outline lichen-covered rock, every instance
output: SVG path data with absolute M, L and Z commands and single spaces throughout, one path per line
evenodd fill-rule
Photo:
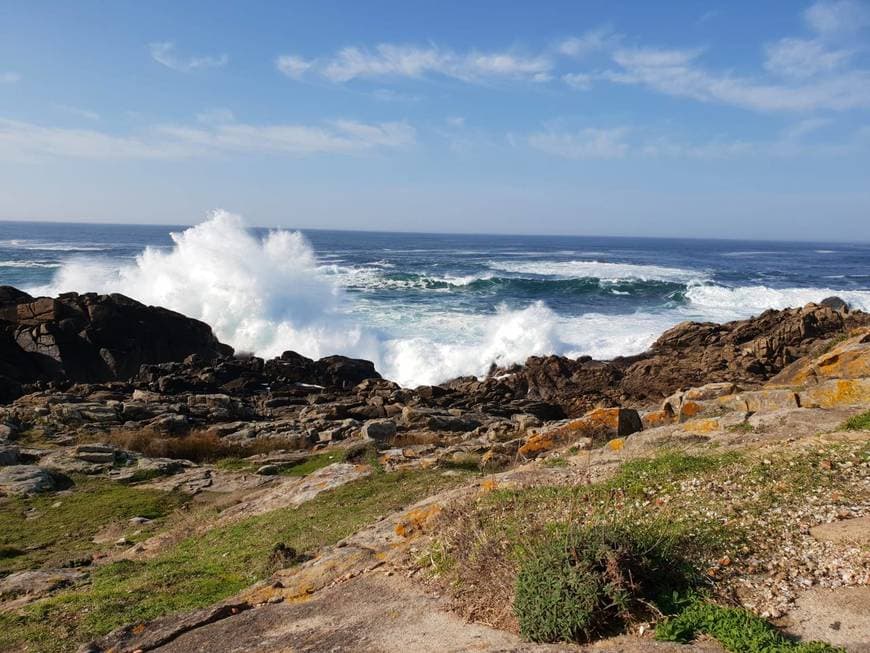
M 643 426 L 637 411 L 623 408 L 598 408 L 581 417 L 546 428 L 528 437 L 522 446 L 518 449 L 519 454 L 527 458 L 533 458 L 558 448 L 581 442 L 605 442 L 615 437 L 623 437 L 642 430 Z
M 822 383 L 831 379 L 853 379 L 870 377 L 870 330 L 862 330 L 861 332 L 834 346 L 828 351 L 814 358 L 804 358 L 787 367 L 768 382 L 767 387 L 773 388 L 782 387 L 796 387 Z

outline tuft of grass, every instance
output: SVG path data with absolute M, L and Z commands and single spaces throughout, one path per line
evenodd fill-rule
M 538 547 L 522 564 L 517 578 L 514 608 L 521 634 L 527 639 L 536 642 L 589 641 L 603 635 L 619 632 L 634 621 L 650 616 L 652 604 L 669 602 L 674 594 L 684 594 L 701 583 L 703 576 L 685 556 L 694 546 L 690 537 L 674 529 L 670 523 L 659 521 L 646 524 L 622 524 L 573 527 L 564 537 Z
M 59 566 L 87 555 L 94 550 L 93 537 L 108 525 L 120 523 L 126 526 L 126 521 L 137 516 L 154 519 L 165 516 L 188 500 L 181 495 L 154 490 L 137 489 L 106 480 L 75 476 L 75 485 L 71 493 L 8 498 L 0 504 L 0 553 L 0 574 L 42 566 Z
M 547 467 L 555 467 L 553 468 L 567 467 L 569 463 L 568 463 L 567 459 L 561 456 L 550 456 L 543 461 L 543 465 Z
M 277 510 L 191 536 L 155 558 L 141 561 L 119 561 L 93 569 L 90 586 L 68 589 L 27 608 L 18 616 L 0 613 L 0 650 L 16 650 L 26 643 L 30 652 L 57 653 L 70 650 L 70 642 L 80 642 L 100 636 L 123 624 L 142 622 L 173 612 L 204 607 L 232 595 L 269 574 L 274 563 L 274 549 L 279 543 L 300 553 L 300 559 L 355 532 L 381 515 L 407 506 L 431 494 L 467 481 L 468 474 L 445 475 L 432 469 L 375 474 L 323 493 L 298 507 Z
M 755 432 L 755 428 L 747 422 L 743 422 L 741 423 L 732 425 L 727 427 L 727 431 L 734 433 L 739 433 L 746 434 Z
M 701 634 L 711 636 L 720 642 L 725 649 L 734 653 L 741 653 L 748 651 L 763 653 L 839 653 L 843 650 L 821 642 L 794 642 L 786 638 L 765 620 L 742 608 L 722 606 L 697 597 L 689 606 L 678 615 L 660 622 L 655 631 L 656 639 L 688 644 Z
M 840 426 L 840 430 L 857 431 L 870 430 L 870 410 L 869 410 L 851 417 Z

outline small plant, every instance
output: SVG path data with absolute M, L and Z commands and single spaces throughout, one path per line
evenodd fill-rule
M 741 423 L 732 425 L 727 427 L 727 431 L 734 433 L 743 433 L 743 434 L 755 432 L 755 428 L 747 422 L 743 422 Z
M 567 459 L 561 456 L 552 456 L 543 460 L 543 465 L 547 467 L 567 467 L 569 463 L 568 463 Z
M 702 576 L 681 552 L 692 547 L 687 538 L 665 522 L 653 522 L 646 525 L 614 524 L 570 529 L 564 536 L 542 546 L 528 556 L 521 566 L 517 579 L 514 609 L 523 637 L 536 642 L 585 641 L 620 630 L 637 619 L 656 613 L 655 602 L 669 602 L 672 596 L 682 594 L 702 583 Z
M 840 430 L 857 431 L 870 430 L 870 410 L 869 410 L 851 417 L 840 426 Z
M 834 653 L 842 650 L 821 642 L 797 643 L 787 639 L 765 620 L 742 608 L 720 606 L 696 596 L 694 601 L 677 616 L 663 621 L 656 627 L 656 639 L 689 644 L 698 634 L 705 634 L 718 640 L 726 650 L 736 653 L 747 651 L 762 653 Z

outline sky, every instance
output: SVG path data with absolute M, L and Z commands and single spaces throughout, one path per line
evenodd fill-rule
M 0 4 L 0 219 L 192 224 L 217 207 L 243 214 L 252 225 L 377 230 L 847 240 L 870 241 L 870 0 L 672 2 L 490 1 L 246 2 L 57 2 L 2 0 Z

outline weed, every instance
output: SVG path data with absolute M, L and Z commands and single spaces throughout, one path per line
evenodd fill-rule
M 796 643 L 783 637 L 775 628 L 763 619 L 742 608 L 721 606 L 698 597 L 686 609 L 676 616 L 663 621 L 656 627 L 656 639 L 684 643 L 690 643 L 698 634 L 705 634 L 718 640 L 726 650 L 736 653 L 751 651 L 762 653 L 834 653 L 842 650 L 821 642 Z

